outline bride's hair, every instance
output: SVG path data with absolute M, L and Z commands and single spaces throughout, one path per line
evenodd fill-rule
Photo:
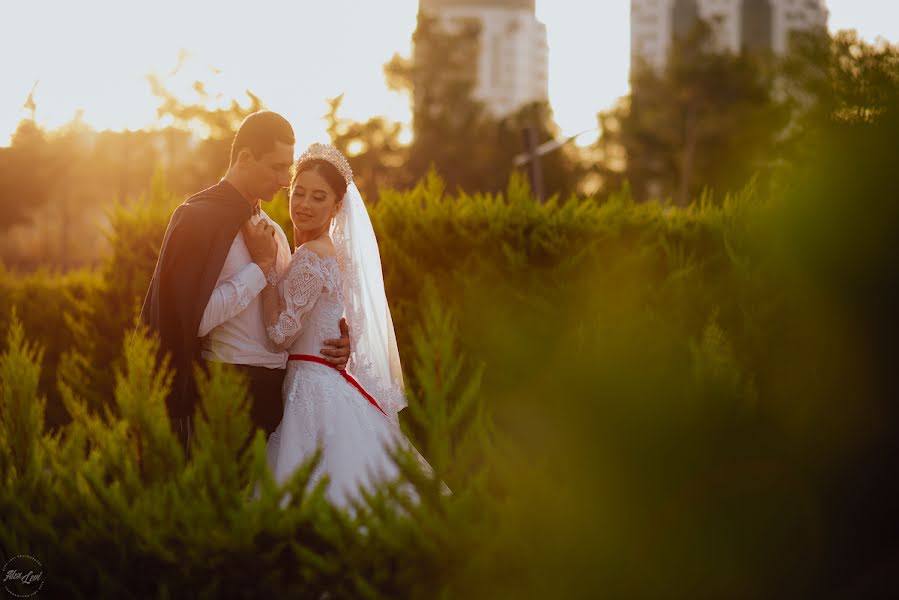
M 347 182 L 335 166 L 326 160 L 322 159 L 305 159 L 301 156 L 294 165 L 293 173 L 290 184 L 290 190 L 293 190 L 297 179 L 300 173 L 307 171 L 313 171 L 322 176 L 334 192 L 338 203 L 343 200 L 345 194 L 348 186 Z

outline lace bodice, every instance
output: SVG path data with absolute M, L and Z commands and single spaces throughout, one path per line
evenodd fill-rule
M 320 256 L 313 251 L 301 246 L 294 254 L 279 286 L 284 305 L 276 324 L 267 328 L 268 337 L 279 346 L 286 347 L 293 354 L 319 354 L 323 340 L 340 337 L 339 322 L 344 312 L 344 307 L 341 288 L 341 275 L 336 258 Z

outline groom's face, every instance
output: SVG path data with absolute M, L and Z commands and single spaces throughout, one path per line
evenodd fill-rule
M 251 157 L 247 162 L 247 182 L 254 196 L 259 199 L 266 202 L 271 201 L 273 197 L 279 190 L 288 186 L 290 182 L 290 169 L 293 159 L 294 145 L 276 141 L 273 150 L 258 157 Z

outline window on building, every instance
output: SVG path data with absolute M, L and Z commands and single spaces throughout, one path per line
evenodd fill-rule
M 742 16 L 741 46 L 744 51 L 770 50 L 772 46 L 773 34 L 773 12 L 769 0 L 742 0 Z
M 493 87 L 499 86 L 502 80 L 502 62 L 503 58 L 502 54 L 503 50 L 502 45 L 502 36 L 498 34 L 492 35 L 491 46 L 491 76 L 490 80 Z
M 699 11 L 695 0 L 676 0 L 672 9 L 672 28 L 673 38 L 682 39 L 688 36 L 693 30 L 699 18 Z

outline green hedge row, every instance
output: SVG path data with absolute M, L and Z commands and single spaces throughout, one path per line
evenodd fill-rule
M 184 466 L 166 431 L 146 349 L 120 359 L 124 333 L 130 333 L 136 294 L 142 293 L 171 204 L 147 202 L 142 212 L 120 211 L 113 219 L 113 253 L 101 272 L 33 289 L 84 288 L 79 301 L 60 307 L 70 314 L 66 338 L 41 329 L 43 298 L 19 307 L 31 341 L 58 355 L 67 343 L 57 374 L 64 384 L 57 394 L 75 420 L 48 430 L 33 403 L 42 384 L 15 328 L 3 364 L 3 516 L 10 515 L 2 542 L 6 555 L 29 553 L 47 560 L 47 577 L 71 592 L 163 597 L 287 593 L 335 597 L 821 597 L 870 593 L 891 584 L 889 557 L 894 556 L 899 500 L 895 362 L 899 273 L 895 260 L 899 186 L 894 176 L 896 120 L 838 125 L 819 143 L 820 157 L 782 178 L 772 195 L 762 198 L 751 188 L 729 198 L 704 197 L 688 208 L 633 203 L 626 190 L 607 200 L 571 199 L 538 205 L 518 178 L 498 197 L 449 193 L 435 175 L 408 192 L 387 192 L 372 209 L 411 396 L 403 424 L 455 494 L 441 498 L 435 484 L 407 469 L 425 501 L 396 511 L 397 494 L 374 497 L 356 521 L 292 489 L 306 500 L 283 513 L 274 508 L 279 492 L 268 488 L 262 508 L 245 502 L 247 486 L 263 479 L 258 453 L 237 457 L 231 442 L 242 434 L 242 420 L 216 421 L 240 396 L 228 373 L 217 374 L 207 388 L 209 430 L 201 460 Z M 26 284 L 6 273 L 3 287 L 20 298 Z M 271 211 L 284 220 L 283 198 Z

